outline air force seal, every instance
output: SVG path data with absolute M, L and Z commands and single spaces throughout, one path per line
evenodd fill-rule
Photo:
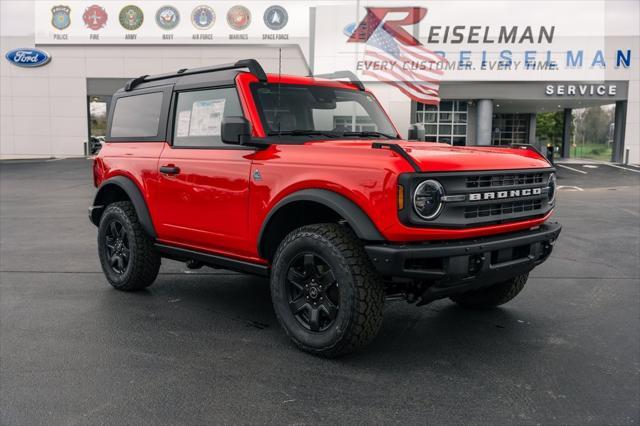
M 175 7 L 171 6 L 164 6 L 159 8 L 155 16 L 157 25 L 161 28 L 165 30 L 170 30 L 176 27 L 180 20 L 180 16 L 178 11 Z
M 54 27 L 59 30 L 63 30 L 67 28 L 71 24 L 70 17 L 70 11 L 71 11 L 70 7 L 62 5 L 58 5 L 60 6 L 55 6 L 51 9 L 52 13 L 52 18 L 51 22 Z
M 194 9 L 191 15 L 191 19 L 194 26 L 195 27 L 200 30 L 208 30 L 214 25 L 216 16 L 215 13 L 211 7 L 205 5 L 201 5 Z
M 288 22 L 288 13 L 283 7 L 276 5 L 268 7 L 265 12 L 263 17 L 265 25 L 272 30 L 276 31 L 280 30 L 286 26 Z
M 127 5 L 120 10 L 119 17 L 119 21 L 123 28 L 130 31 L 134 31 L 138 29 L 143 24 L 144 16 L 143 12 L 139 7 L 132 5 Z

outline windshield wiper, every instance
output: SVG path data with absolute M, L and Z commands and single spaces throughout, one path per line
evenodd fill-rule
M 359 131 L 361 132 L 349 131 L 351 132 L 346 132 L 342 133 L 342 136 L 351 136 L 372 137 L 384 137 L 388 139 L 394 139 L 398 138 L 394 135 L 390 135 L 385 133 L 374 131 Z
M 273 131 L 268 133 L 268 136 L 291 135 L 296 136 L 300 135 L 301 136 L 324 136 L 328 137 L 333 138 L 341 136 L 342 135 L 331 132 L 326 131 L 304 130 L 288 130 L 284 131 Z

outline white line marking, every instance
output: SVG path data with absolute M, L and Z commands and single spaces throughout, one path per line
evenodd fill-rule
M 583 192 L 584 190 L 581 188 L 577 186 L 564 186 L 560 185 L 559 187 L 558 185 L 558 190 L 566 189 L 571 190 Z
M 599 166 L 587 164 L 584 164 L 583 166 L 584 168 L 597 169 Z
M 621 169 L 638 173 L 640 173 L 640 170 L 637 170 L 621 166 L 614 164 L 605 163 L 606 165 L 617 168 Z
M 560 167 L 576 172 L 584 174 L 589 174 L 585 171 L 577 169 L 561 164 L 556 164 Z
M 623 208 L 621 208 L 621 210 L 635 217 L 640 217 L 640 215 L 639 213 L 629 209 Z

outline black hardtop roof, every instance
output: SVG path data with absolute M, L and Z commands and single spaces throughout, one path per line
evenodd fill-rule
M 177 90 L 194 86 L 201 86 L 205 84 L 211 84 L 212 86 L 233 85 L 235 81 L 235 77 L 243 71 L 237 70 L 227 70 L 213 73 L 168 77 L 163 79 L 150 81 L 137 84 L 134 89 L 127 91 L 125 87 L 121 88 L 115 93 L 120 96 L 126 96 L 130 94 L 134 94 L 142 90 L 158 87 L 174 86 Z

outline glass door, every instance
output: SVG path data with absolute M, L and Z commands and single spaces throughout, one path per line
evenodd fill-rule
M 107 123 L 107 115 L 111 100 L 111 96 L 88 96 L 88 128 L 89 132 L 88 137 L 88 154 L 95 154 L 101 149 L 101 144 L 105 139 Z
M 529 114 L 495 114 L 493 118 L 492 145 L 507 145 L 517 143 L 528 143 L 529 121 Z

